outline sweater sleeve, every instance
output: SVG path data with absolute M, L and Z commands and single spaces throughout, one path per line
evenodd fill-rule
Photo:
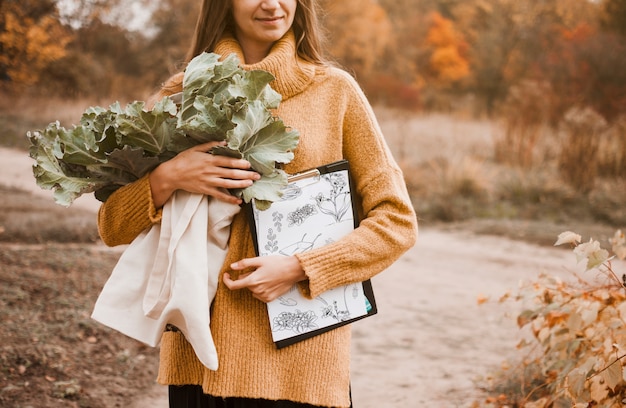
M 135 182 L 122 187 L 116 191 L 101 205 L 98 215 L 98 229 L 101 238 L 106 245 L 113 246 L 130 243 L 143 231 L 155 223 L 160 222 L 162 211 L 156 209 L 153 202 L 148 174 Z
M 360 224 L 354 231 L 338 241 L 314 250 L 298 254 L 297 256 L 308 278 L 300 286 L 304 294 L 313 298 L 327 290 L 338 286 L 368 279 L 387 268 L 415 243 L 417 236 L 417 219 L 407 191 L 402 172 L 390 153 L 371 107 L 357 84 L 346 73 L 343 77 L 343 85 L 346 89 L 343 124 L 343 156 L 349 161 L 362 216 Z

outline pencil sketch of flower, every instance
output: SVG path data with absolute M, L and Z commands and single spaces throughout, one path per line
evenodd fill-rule
M 333 318 L 339 322 L 347 321 L 350 317 L 350 312 L 346 298 L 347 286 L 344 289 L 344 309 L 339 309 L 338 303 L 335 299 L 331 305 L 321 296 L 318 296 L 316 299 L 324 304 L 322 311 L 321 317 L 324 318 L 330 317 Z
M 331 190 L 328 197 L 321 193 L 314 197 L 317 207 L 321 213 L 332 216 L 336 223 L 341 222 L 343 218 L 351 207 L 350 193 L 346 187 L 348 186 L 347 179 L 343 174 L 337 173 L 331 173 L 322 176 L 322 179 L 331 184 Z
M 333 305 L 327 304 L 322 309 L 322 318 L 330 317 L 333 318 L 339 322 L 347 321 L 350 317 L 350 313 L 349 310 L 340 310 L 338 307 L 337 301 L 333 301 Z
M 277 331 L 290 330 L 296 333 L 303 333 L 319 328 L 315 323 L 317 317 L 314 312 L 310 310 L 305 312 L 298 310 L 294 312 L 281 312 L 273 321 L 273 331 Z
M 307 204 L 298 208 L 292 212 L 287 215 L 288 226 L 290 227 L 296 225 L 300 225 L 309 217 L 313 215 L 317 214 L 317 209 L 311 204 Z

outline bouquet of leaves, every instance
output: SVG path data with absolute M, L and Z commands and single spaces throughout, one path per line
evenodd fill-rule
M 117 189 L 140 178 L 164 161 L 197 144 L 213 141 L 226 141 L 226 145 L 213 148 L 209 153 L 245 159 L 251 163 L 252 169 L 262 176 L 252 186 L 232 192 L 248 202 L 253 199 L 264 208 L 280 198 L 283 188 L 287 183 L 287 173 L 277 168 L 277 163 L 290 163 L 299 139 L 298 132 L 285 126 L 281 119 L 272 115 L 271 110 L 278 107 L 282 97 L 268 85 L 274 78 L 270 73 L 260 70 L 246 71 L 241 68 L 239 59 L 233 54 L 220 61 L 220 56 L 213 53 L 204 53 L 191 60 L 184 74 L 182 100 L 178 106 L 171 97 L 165 97 L 150 110 L 146 110 L 144 102 L 138 101 L 127 105 L 124 110 L 117 102 L 106 109 L 99 107 L 89 107 L 83 114 L 78 125 L 66 130 L 57 122 L 50 124 L 45 130 L 26 133 L 31 143 L 30 157 L 34 159 L 33 172 L 38 185 L 44 189 L 53 189 L 55 202 L 68 207 L 80 195 L 93 192 L 97 200 L 104 201 Z

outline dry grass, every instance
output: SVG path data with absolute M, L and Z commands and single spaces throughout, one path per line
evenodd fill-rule
M 580 189 L 578 183 L 565 183 L 562 176 L 563 156 L 573 157 L 581 151 L 581 145 L 567 146 L 567 152 L 558 145 L 558 135 L 541 128 L 541 138 L 517 142 L 518 150 L 507 153 L 515 156 L 524 155 L 524 159 L 503 161 L 501 155 L 507 123 L 441 115 L 408 116 L 380 108 L 377 113 L 392 151 L 404 170 L 414 205 L 423 224 L 462 222 L 467 226 L 469 221 L 480 222 L 481 226 L 496 224 L 484 221 L 493 220 L 509 223 L 528 224 L 534 221 L 560 229 L 592 230 L 594 225 L 607 231 L 626 226 L 626 216 L 623 203 L 626 199 L 626 185 L 623 177 L 594 177 L 593 189 Z M 509 134 L 509 137 L 527 137 L 523 133 Z M 608 153 L 600 151 L 596 155 L 599 159 Z M 501 233 L 500 229 L 494 228 L 492 233 Z M 569 165 L 576 166 L 575 161 L 570 160 Z
M 85 99 L 71 100 L 48 98 L 44 101 L 34 100 L 29 97 L 17 97 L 0 98 L 0 144 L 3 146 L 23 149 L 27 149 L 29 145 L 26 132 L 43 129 L 50 123 L 58 120 L 62 126 L 69 128 L 78 123 L 83 112 L 90 106 L 108 106 L 115 101 L 100 101 Z
M 375 110 L 382 129 L 394 155 L 401 164 L 411 166 L 417 166 L 423 163 L 441 158 L 452 162 L 460 157 L 470 156 L 478 160 L 493 160 L 493 154 L 494 133 L 498 130 L 493 121 L 483 120 L 476 120 L 440 114 L 422 115 L 417 115 L 382 108 Z
M 25 243 L 33 244 L 50 242 L 67 243 L 95 243 L 99 240 L 96 222 L 96 216 L 91 212 L 71 207 L 65 208 L 55 204 L 50 200 L 43 200 L 36 196 L 11 188 L 0 186 L 0 242 Z
M 558 158 L 559 169 L 562 179 L 578 191 L 586 194 L 592 191 L 598 175 L 599 164 L 604 154 L 600 150 L 601 135 L 606 131 L 607 124 L 602 117 L 590 109 L 571 109 L 565 116 L 561 124 L 563 139 L 559 144 L 561 147 Z
M 619 120 L 604 133 L 600 141 L 600 148 L 602 160 L 598 166 L 598 170 L 601 175 L 616 177 L 626 178 L 626 115 L 623 115 Z

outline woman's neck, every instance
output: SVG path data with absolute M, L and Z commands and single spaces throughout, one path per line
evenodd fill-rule
M 267 49 L 261 49 L 253 47 L 247 47 L 243 44 L 241 44 L 242 50 L 244 56 L 245 64 L 253 64 L 257 63 L 261 61 L 268 55 L 271 48 L 271 44 Z
M 248 41 L 241 41 L 237 39 L 239 43 L 244 57 L 244 64 L 254 64 L 259 62 L 263 60 L 269 53 L 274 43 L 263 43 Z

